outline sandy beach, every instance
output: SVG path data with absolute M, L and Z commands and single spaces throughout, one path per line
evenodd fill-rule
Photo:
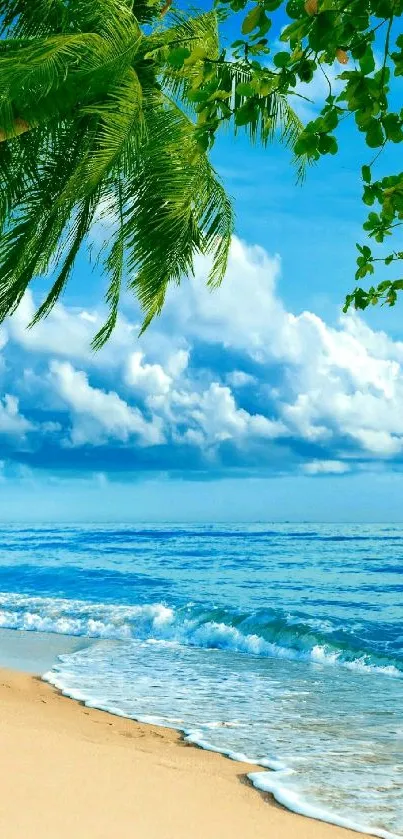
M 92 709 L 66 698 L 38 678 L 8 670 L 0 670 L 0 739 L 1 761 L 0 804 L 0 835 L 6 839 L 72 839 L 201 839 L 233 839 L 240 836 L 250 839 L 293 837 L 302 839 L 356 839 L 358 834 L 290 813 L 275 803 L 272 798 L 253 789 L 245 777 L 246 772 L 258 769 L 185 744 L 177 732 L 134 722 Z

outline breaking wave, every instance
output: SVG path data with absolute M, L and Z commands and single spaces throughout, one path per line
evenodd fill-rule
M 4 593 L 0 597 L 0 628 L 54 633 L 99 639 L 121 640 L 166 641 L 188 647 L 226 650 L 253 656 L 305 661 L 323 665 L 341 666 L 364 673 L 379 673 L 397 678 L 403 677 L 403 661 L 393 656 L 381 655 L 367 648 L 357 646 L 357 638 L 330 622 L 311 619 L 301 620 L 273 609 L 266 609 L 247 614 L 221 609 L 207 609 L 194 605 L 175 608 L 159 603 L 129 606 Z

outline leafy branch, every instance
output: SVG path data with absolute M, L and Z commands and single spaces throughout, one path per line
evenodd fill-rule
M 266 96 L 289 98 L 297 93 L 300 83 L 310 86 L 319 71 L 324 77 L 329 89 L 324 103 L 316 103 L 317 113 L 300 132 L 294 146 L 296 158 L 306 163 L 319 161 L 326 154 L 336 155 L 339 150 L 338 130 L 341 122 L 349 116 L 354 118 L 356 128 L 374 154 L 370 164 L 362 167 L 364 205 L 373 207 L 363 225 L 367 237 L 381 246 L 403 221 L 403 173 L 373 180 L 374 165 L 389 144 L 400 144 L 403 140 L 403 110 L 394 110 L 390 105 L 390 86 L 393 78 L 403 77 L 403 35 L 398 33 L 393 44 L 393 34 L 403 11 L 403 0 L 279 0 L 255 0 L 251 4 L 244 0 L 216 0 L 217 6 L 227 13 L 243 11 L 242 37 L 232 44 L 232 64 L 248 73 L 247 82 L 236 89 L 243 97 L 235 101 L 227 96 L 229 89 L 223 72 L 221 83 L 213 89 L 209 82 L 208 64 L 196 80 L 199 120 L 199 137 L 205 148 L 210 148 L 221 125 L 232 120 L 236 125 L 242 125 L 253 136 L 259 121 L 266 123 L 268 102 Z M 399 280 L 385 281 L 366 290 L 358 287 L 346 297 L 345 311 L 352 305 L 359 309 L 378 302 L 394 305 L 398 293 L 403 287 Z M 375 271 L 375 263 L 394 264 L 402 258 L 397 250 L 382 258 L 374 257 L 368 243 L 359 247 L 356 277 L 357 282 Z M 275 27 L 277 13 L 281 10 L 281 23 L 286 16 L 286 26 L 269 41 L 268 35 Z M 382 52 L 382 64 L 377 66 L 375 47 Z M 330 77 L 337 67 L 337 93 Z M 229 56 L 221 56 L 222 66 Z

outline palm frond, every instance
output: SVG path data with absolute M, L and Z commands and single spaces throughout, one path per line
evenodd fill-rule
M 153 0 L 148 3 L 134 0 L 75 0 L 71 2 L 67 0 L 0 0 L 0 34 L 20 38 L 38 38 L 53 34 L 85 32 L 96 32 L 100 35 L 112 34 L 114 27 L 132 25 L 134 17 L 142 22 L 146 14 L 151 19 L 148 9 L 156 6 Z
M 106 295 L 106 302 L 109 308 L 109 313 L 106 321 L 95 336 L 92 342 L 92 348 L 95 350 L 100 349 L 107 341 L 111 335 L 116 324 L 118 313 L 122 286 L 124 274 L 125 256 L 125 233 L 123 219 L 124 210 L 123 203 L 123 194 L 121 181 L 119 179 L 116 191 L 116 195 L 118 222 L 118 228 L 115 234 L 114 240 L 106 261 L 105 265 L 107 272 L 111 277 L 110 282 Z
M 68 8 L 64 0 L 16 0 L 0 0 L 0 35 L 13 36 L 19 38 L 34 38 L 43 36 L 50 33 L 56 33 L 66 31 L 69 25 Z
M 235 133 L 246 130 L 252 143 L 258 142 L 265 146 L 276 138 L 292 151 L 304 127 L 303 124 L 285 96 L 274 90 L 263 95 L 257 92 L 259 107 L 255 109 L 253 119 L 248 118 L 243 125 L 238 124 L 235 115 L 243 108 L 251 105 L 250 95 L 246 96 L 238 92 L 238 87 L 253 82 L 253 74 L 246 63 L 231 62 L 219 57 L 218 21 L 216 13 L 212 12 L 194 17 L 187 18 L 182 15 L 175 15 L 175 25 L 164 33 L 164 37 L 156 50 L 162 66 L 161 76 L 163 88 L 191 114 L 197 115 L 194 82 L 199 79 L 202 66 L 207 60 L 209 67 L 209 82 L 229 94 L 226 102 L 223 123 Z M 188 48 L 194 52 L 180 69 L 173 69 L 168 60 L 169 53 L 167 45 L 172 43 Z M 297 180 L 303 180 L 308 159 L 299 157 L 294 160 L 297 170 Z M 158 40 L 158 32 L 153 37 Z
M 125 40 L 115 35 L 114 39 L 106 39 L 94 33 L 80 33 L 72 35 L 62 35 L 36 40 L 30 45 L 0 54 L 0 79 L 2 87 L 2 95 L 0 99 L 0 128 L 12 136 L 16 118 L 22 117 L 31 127 L 55 115 L 62 116 L 70 111 L 78 102 L 89 101 L 100 94 L 127 70 L 137 49 L 141 34 L 136 24 L 129 30 L 125 30 Z
M 174 45 L 194 47 L 202 47 L 211 58 L 218 57 L 219 48 L 218 17 L 215 11 L 204 12 L 200 13 L 193 10 L 186 13 L 174 9 L 169 15 L 168 19 L 162 19 L 154 28 L 153 32 L 148 39 L 149 49 L 170 45 Z
M 181 278 L 192 273 L 195 254 L 213 252 L 215 256 L 210 279 L 213 284 L 219 282 L 222 278 L 226 263 L 226 258 L 233 230 L 233 217 L 230 204 L 205 156 L 198 154 L 194 127 L 176 105 L 163 97 L 159 101 L 151 94 L 146 98 L 145 119 L 151 141 L 144 150 L 141 167 L 128 178 L 131 205 L 126 202 L 124 225 L 129 254 L 128 267 L 135 275 L 129 286 L 134 289 L 145 313 L 146 324 L 160 311 L 168 284 L 172 282 L 180 283 Z
M 165 90 L 178 99 L 186 98 L 194 80 L 200 72 L 205 57 L 216 60 L 219 54 L 218 19 L 216 13 L 213 11 L 192 16 L 177 12 L 171 12 L 169 19 L 170 25 L 168 29 L 162 24 L 155 28 L 154 32 L 143 45 L 143 49 L 157 60 L 161 66 L 160 75 L 162 85 Z M 174 47 L 188 48 L 191 52 L 191 60 L 185 63 L 183 67 L 178 70 L 171 66 L 168 60 L 170 50 Z
M 63 242 L 63 234 L 68 230 L 74 209 L 74 202 L 59 204 L 58 199 L 69 177 L 70 167 L 74 168 L 80 160 L 88 145 L 88 132 L 83 127 L 80 134 L 75 123 L 59 127 L 54 133 L 52 148 L 46 144 L 40 151 L 40 164 L 34 178 L 30 180 L 26 179 L 24 192 L 19 192 L 4 220 L 2 233 L 0 239 L 0 321 L 16 308 L 29 283 L 35 275 L 46 272 L 59 253 Z
M 83 200 L 72 227 L 69 237 L 68 250 L 61 269 L 48 295 L 35 314 L 29 326 L 32 327 L 40 320 L 48 315 L 61 295 L 72 271 L 77 255 L 86 237 L 90 230 L 92 221 L 96 206 L 96 198 L 92 196 Z
M 121 79 L 108 92 L 104 100 L 84 107 L 79 112 L 84 116 L 90 116 L 96 120 L 96 128 L 91 149 L 86 161 L 85 170 L 79 171 L 71 187 L 75 191 L 81 191 L 82 187 L 87 188 L 87 184 L 97 185 L 117 164 L 122 177 L 126 176 L 126 163 L 128 154 L 136 155 L 136 151 L 145 139 L 145 132 L 142 108 L 142 89 L 138 76 L 133 68 L 129 68 Z
M 144 314 L 143 330 L 161 310 L 169 283 L 179 283 L 192 273 L 196 254 L 211 255 L 211 267 L 208 282 L 212 288 L 223 281 L 234 224 L 232 205 L 205 153 L 199 147 L 192 90 L 205 61 L 210 61 L 218 85 L 227 85 L 232 104 L 242 108 L 244 102 L 237 89 L 239 82 L 247 80 L 247 69 L 220 61 L 216 13 L 186 15 L 171 12 L 147 34 L 138 23 L 154 19 L 163 0 L 0 0 L 0 97 L 0 321 L 15 310 L 31 280 L 37 275 L 50 275 L 51 288 L 33 319 L 32 325 L 48 314 L 64 290 L 82 245 L 91 241 L 92 230 L 101 216 L 108 223 L 109 235 L 102 258 L 109 283 L 106 298 L 109 316 L 93 340 L 93 348 L 99 348 L 109 338 L 117 320 L 121 291 L 125 283 L 137 296 Z M 262 100 L 261 114 L 250 126 L 251 139 L 268 143 L 275 135 L 292 148 L 302 127 L 286 100 L 274 93 Z M 191 51 L 183 66 L 176 70 L 169 58 L 174 47 L 185 47 Z

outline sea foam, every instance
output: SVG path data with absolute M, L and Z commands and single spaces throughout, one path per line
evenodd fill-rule
M 177 608 L 158 603 L 128 606 L 2 593 L 0 597 L 0 627 L 5 628 L 54 633 L 98 639 L 122 640 L 135 639 L 171 643 L 200 648 L 225 650 L 253 656 L 312 662 L 317 665 L 342 666 L 367 674 L 380 674 L 397 678 L 403 677 L 403 669 L 395 661 L 366 650 L 360 650 L 348 645 L 340 646 L 333 640 L 333 628 L 324 622 L 296 623 L 292 617 L 268 611 L 243 615 L 225 610 L 205 610 L 192 606 Z

